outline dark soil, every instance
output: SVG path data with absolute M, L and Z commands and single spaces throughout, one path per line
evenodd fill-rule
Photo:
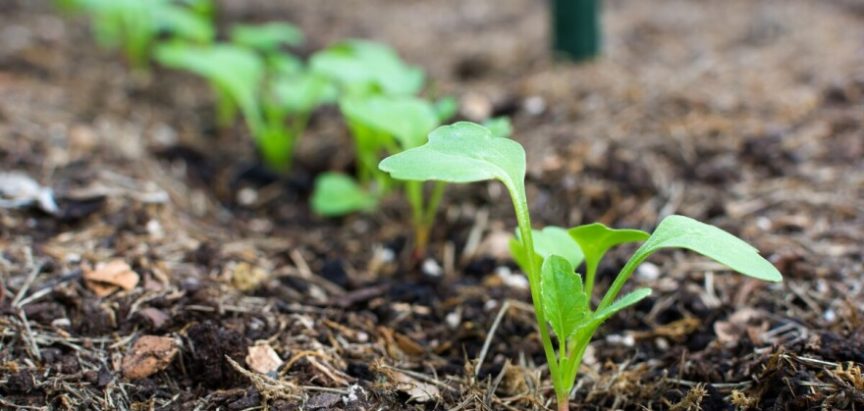
M 516 270 L 501 242 L 516 226 L 505 191 L 495 184 L 450 187 L 427 257 L 442 267 L 440 275 L 427 275 L 411 257 L 406 204 L 393 197 L 376 213 L 329 220 L 314 216 L 306 205 L 314 176 L 324 170 L 352 170 L 350 139 L 335 109 L 316 112 L 289 177 L 274 176 L 260 167 L 245 129 L 215 130 L 207 85 L 190 76 L 156 67 L 149 76 L 129 71 L 119 55 L 96 48 L 83 18 L 59 14 L 48 1 L 0 0 L 0 171 L 22 171 L 55 191 L 61 212 L 54 216 L 35 209 L 0 209 L 0 409 L 139 410 L 245 409 L 324 410 L 430 409 L 443 410 L 546 409 L 553 397 L 526 291 L 501 273 Z M 298 23 L 308 35 L 304 55 L 342 37 L 364 37 L 389 42 L 409 61 L 427 68 L 436 95 L 454 94 L 468 107 L 513 116 L 516 137 L 529 151 L 529 194 L 536 224 L 574 225 L 592 221 L 650 230 L 664 215 L 677 213 L 708 221 L 750 241 L 784 273 L 785 283 L 771 286 L 727 273 L 720 266 L 686 253 L 662 253 L 638 271 L 632 284 L 655 289 L 651 298 L 607 323 L 588 350 L 571 403 L 575 409 L 769 410 L 862 409 L 864 400 L 864 12 L 857 1 L 607 1 L 605 56 L 580 65 L 554 61 L 546 50 L 545 3 L 526 0 L 457 1 L 335 0 L 302 1 L 222 0 L 219 19 L 223 23 L 281 18 Z M 134 382 L 123 375 L 123 362 L 141 335 L 171 337 L 179 352 L 164 370 Z M 133 289 L 99 297 L 83 280 L 88 269 L 113 260 L 123 260 L 141 279 Z M 270 376 L 250 371 L 249 347 L 268 344 L 285 363 Z M 601 289 L 626 261 L 628 248 L 612 252 L 601 267 Z M 490 331 L 502 307 L 509 307 L 492 337 Z M 480 353 L 488 337 L 492 343 L 481 363 Z

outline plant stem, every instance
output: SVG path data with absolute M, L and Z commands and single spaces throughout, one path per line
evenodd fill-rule
M 597 308 L 597 311 L 604 309 L 612 303 L 620 292 L 626 282 L 638 266 L 640 264 L 644 261 L 644 257 L 640 259 L 630 259 L 627 263 L 621 270 L 607 291 Z M 637 249 L 637 254 L 640 252 Z
M 599 262 L 595 257 L 586 257 L 586 261 L 585 259 L 586 267 L 585 294 L 588 296 L 589 306 L 591 301 L 593 293 L 593 289 L 595 281 L 596 272 L 598 267 Z
M 425 223 L 423 204 L 423 181 L 407 181 L 405 187 L 406 194 L 412 211 L 412 223 L 414 230 L 415 238 L 415 242 L 414 246 L 415 256 L 420 257 L 425 250 L 428 240 L 428 227 Z
M 540 276 L 540 269 L 534 248 L 529 209 L 524 189 L 505 182 L 511 197 L 517 219 L 518 227 L 528 267 L 527 275 L 538 328 L 556 394 L 559 399 L 559 410 L 561 403 L 560 399 L 562 395 L 566 397 L 569 393 L 561 387 L 559 379 L 559 369 L 555 350 L 547 326 L 545 316 L 542 307 Z

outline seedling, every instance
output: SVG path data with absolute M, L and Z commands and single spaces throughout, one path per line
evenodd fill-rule
M 526 165 L 524 148 L 515 141 L 494 136 L 489 129 L 472 123 L 461 122 L 433 130 L 425 145 L 386 158 L 380 164 L 381 169 L 397 179 L 413 181 L 441 181 L 453 183 L 466 183 L 498 179 L 509 191 L 518 223 L 518 239 L 511 246 L 514 257 L 528 277 L 540 337 L 547 360 L 559 410 L 569 410 L 568 400 L 584 353 L 598 327 L 615 313 L 639 302 L 652 293 L 649 288 L 640 288 L 618 299 L 620 292 L 637 267 L 653 253 L 666 248 L 685 248 L 704 255 L 740 273 L 760 280 L 776 282 L 783 281 L 780 272 L 747 243 L 720 229 L 683 216 L 674 215 L 663 219 L 652 234 L 637 230 L 614 230 L 599 224 L 584 225 L 568 230 L 548 228 L 538 232 L 532 230 L 524 183 Z M 643 242 L 621 270 L 597 306 L 592 309 L 591 298 L 598 263 L 607 250 L 616 245 L 630 242 Z M 575 270 L 584 259 L 586 265 L 585 281 Z M 550 325 L 557 338 L 557 351 L 548 328 Z
M 347 40 L 331 46 L 314 54 L 310 60 L 310 70 L 332 80 L 339 85 L 341 92 L 348 95 L 359 96 L 378 94 L 400 96 L 415 95 L 423 86 L 425 76 L 422 70 L 405 64 L 392 49 L 382 44 L 363 40 Z
M 94 35 L 100 44 L 108 48 L 121 48 L 132 66 L 138 69 L 147 68 L 151 50 L 158 37 L 167 35 L 168 39 L 187 41 L 200 44 L 211 42 L 215 34 L 213 25 L 205 16 L 194 10 L 175 3 L 170 0 L 74 0 L 65 2 L 66 6 L 81 9 L 91 14 Z M 199 1 L 198 7 L 202 7 L 204 3 Z
M 305 71 L 300 67 L 292 72 L 278 73 L 270 77 L 263 59 L 258 53 L 246 48 L 229 44 L 216 44 L 208 46 L 197 46 L 176 43 L 159 46 L 156 53 L 157 60 L 169 67 L 190 71 L 208 80 L 217 97 L 217 117 L 233 117 L 233 112 L 239 109 L 266 165 L 277 171 L 284 171 L 290 168 L 296 141 L 305 129 L 310 113 L 323 102 L 335 99 L 335 91 L 330 83 L 321 77 Z
M 355 183 L 355 187 L 365 187 L 368 198 L 380 197 L 392 189 L 393 183 L 388 176 L 376 168 L 382 153 L 397 153 L 423 144 L 429 132 L 440 124 L 440 113 L 433 104 L 415 97 L 371 96 L 373 97 L 345 97 L 340 102 L 341 110 L 355 139 L 359 182 Z M 434 184 L 427 196 L 422 182 L 406 182 L 405 192 L 412 209 L 412 222 L 415 232 L 415 249 L 419 253 L 425 252 L 430 230 L 445 189 L 445 184 L 441 182 Z M 324 203 L 317 200 L 321 198 L 336 199 L 340 197 L 351 198 L 356 195 L 356 189 L 342 195 L 331 191 L 337 188 L 348 188 L 344 185 L 325 185 L 317 181 L 312 204 L 314 210 L 321 215 L 333 215 L 331 206 L 327 209 L 320 208 Z M 346 205 L 355 204 L 362 207 L 367 203 L 347 202 L 336 209 L 345 214 L 365 208 L 352 209 Z
M 279 52 L 280 48 L 284 46 L 297 46 L 303 43 L 304 39 L 303 33 L 295 26 L 286 22 L 271 22 L 258 25 L 247 25 L 243 24 L 235 25 L 231 28 L 230 34 L 231 42 L 235 44 L 240 45 L 254 49 L 264 53 L 271 54 Z

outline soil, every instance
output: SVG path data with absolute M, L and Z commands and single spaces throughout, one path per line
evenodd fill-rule
M 245 129 L 216 130 L 207 86 L 191 76 L 154 67 L 150 75 L 129 71 L 120 55 L 97 48 L 82 17 L 61 15 L 47 0 L 0 0 L 0 163 L 3 171 L 21 171 L 54 190 L 60 211 L 54 215 L 35 209 L 0 209 L 0 399 L 1 409 L 140 410 L 296 410 L 452 410 L 547 409 L 554 399 L 526 291 L 502 242 L 516 226 L 505 191 L 495 184 L 450 187 L 424 264 L 411 259 L 407 207 L 399 198 L 389 199 L 378 212 L 328 221 L 312 214 L 306 205 L 314 176 L 325 170 L 352 170 L 351 140 L 333 108 L 316 112 L 289 177 L 274 176 L 260 167 Z M 683 252 L 662 252 L 640 268 L 631 286 L 652 286 L 654 295 L 606 324 L 589 348 L 571 400 L 572 409 L 771 410 L 864 408 L 864 35 L 864 9 L 860 1 L 606 1 L 604 57 L 579 65 L 555 60 L 546 49 L 546 4 L 529 0 L 330 0 L 308 1 L 222 0 L 219 24 L 284 19 L 297 23 L 308 35 L 303 55 L 345 36 L 370 38 L 390 43 L 409 61 L 427 69 L 434 95 L 455 95 L 463 102 L 463 116 L 507 114 L 513 117 L 515 136 L 528 149 L 530 198 L 535 224 L 575 225 L 592 221 L 650 230 L 665 214 L 680 213 L 715 224 L 749 241 L 784 273 L 785 282 L 771 286 L 729 273 L 705 259 Z M 106 263 L 120 260 L 140 278 L 134 286 L 100 295 L 86 279 Z M 270 345 L 283 364 L 268 375 L 254 371 L 249 347 Z M 148 364 L 168 364 L 148 377 L 130 380 L 123 366 L 134 351 Z M 601 268 L 600 288 L 609 283 L 632 249 L 612 251 Z M 139 353 L 135 342 L 147 334 L 168 347 L 156 353 Z

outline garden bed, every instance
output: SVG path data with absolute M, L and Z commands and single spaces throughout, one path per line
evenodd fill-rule
M 46 1 L 7 1 L 0 19 L 0 162 L 3 172 L 18 170 L 55 189 L 59 210 L 54 216 L 37 208 L 0 211 L 0 408 L 91 409 L 346 409 L 544 409 L 554 399 L 526 288 L 508 254 L 507 241 L 515 226 L 507 193 L 496 183 L 450 187 L 425 259 L 411 256 L 407 206 L 398 197 L 386 201 L 378 212 L 330 220 L 312 215 L 307 204 L 314 176 L 326 170 L 352 170 L 349 134 L 331 108 L 316 113 L 301 143 L 292 173 L 282 179 L 263 170 L 245 129 L 215 130 L 207 85 L 190 76 L 158 68 L 150 76 L 131 72 L 117 56 L 94 47 L 83 19 L 63 17 Z M 720 2 L 660 1 L 609 1 L 606 8 L 607 48 L 603 59 L 579 65 L 553 62 L 545 48 L 545 8 L 537 1 L 223 1 L 220 21 L 287 19 L 305 30 L 310 51 L 349 36 L 383 40 L 429 73 L 434 89 L 459 97 L 464 115 L 512 115 L 515 137 L 527 148 L 528 192 L 537 225 L 571 226 L 596 220 L 612 226 L 651 228 L 662 216 L 677 213 L 708 221 L 749 241 L 785 275 L 783 284 L 768 284 L 727 273 L 722 267 L 687 253 L 662 253 L 638 270 L 635 283 L 654 288 L 654 295 L 607 323 L 587 352 L 571 404 L 578 409 L 848 409 L 864 407 L 864 75 L 864 9 L 855 1 Z M 150 363 L 133 361 L 143 335 L 167 337 L 150 361 L 174 358 L 164 370 L 143 379 L 131 379 Z M 104 290 L 85 280 L 101 274 L 128 279 L 130 269 L 139 279 L 126 290 Z M 601 265 L 599 283 L 608 283 L 628 256 L 626 246 Z M 285 363 L 270 377 L 255 371 L 274 361 L 262 341 Z

